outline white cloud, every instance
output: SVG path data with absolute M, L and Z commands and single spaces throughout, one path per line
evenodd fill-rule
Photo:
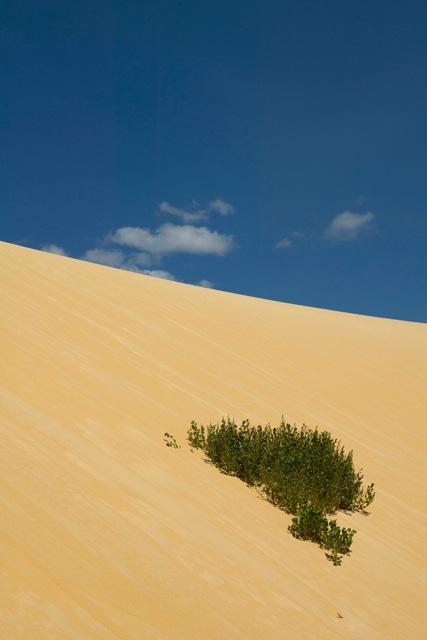
M 141 273 L 155 277 L 166 279 L 174 281 L 176 280 L 175 276 L 169 272 L 165 270 L 142 270 Z
M 207 288 L 214 288 L 214 283 L 210 281 L 207 279 L 203 279 L 198 282 L 198 286 L 204 287 Z
M 151 259 L 148 254 L 141 252 L 135 252 L 127 254 L 120 250 L 110 250 L 102 248 L 94 248 L 85 252 L 81 259 L 108 266 L 141 273 L 147 272 L 139 267 L 143 266 L 145 267 L 151 264 Z
M 370 229 L 371 227 L 371 223 L 375 217 L 373 213 L 369 212 L 363 213 L 353 213 L 349 211 L 346 211 L 333 218 L 330 224 L 326 229 L 324 233 L 325 237 L 338 241 L 343 241 L 354 240 L 362 233 Z
M 89 261 L 113 267 L 121 267 L 125 264 L 126 257 L 122 251 L 118 250 L 107 250 L 100 248 L 95 248 L 90 250 L 89 250 L 84 254 L 83 259 Z
M 127 264 L 135 266 L 149 266 L 152 262 L 152 258 L 148 253 L 142 252 L 135 252 L 137 253 L 132 253 L 127 256 Z
M 140 266 L 145 266 L 150 263 L 150 257 L 144 253 L 133 253 L 126 255 L 122 250 L 109 250 L 101 248 L 95 248 L 87 251 L 82 257 L 82 259 L 112 267 L 144 274 L 170 280 L 176 280 L 175 276 L 171 273 L 165 270 L 156 269 L 152 270 L 146 269 L 141 269 Z
M 67 254 L 63 248 L 55 244 L 49 244 L 41 246 L 41 250 L 62 256 L 67 256 Z
M 294 242 L 300 240 L 305 237 L 305 234 L 299 231 L 294 230 L 289 233 L 288 236 L 283 238 L 274 245 L 273 249 L 280 249 L 284 248 L 286 249 L 294 245 Z
M 225 216 L 233 214 L 235 212 L 235 208 L 229 203 L 220 198 L 215 198 L 217 199 L 209 201 L 209 211 L 216 211 L 222 215 Z
M 180 208 L 173 205 L 166 201 L 161 202 L 159 205 L 159 209 L 162 213 L 166 213 L 178 217 L 185 223 L 206 222 L 209 218 L 211 213 L 216 212 L 224 216 L 230 215 L 235 212 L 235 208 L 231 204 L 220 198 L 215 199 L 210 201 L 206 207 L 199 208 L 197 202 L 192 202 L 192 207 Z
M 278 249 L 281 248 L 288 248 L 292 245 L 292 241 L 289 239 L 285 237 L 274 245 L 274 248 Z
M 200 255 L 216 255 L 223 256 L 234 247 L 234 237 L 209 230 L 207 227 L 198 227 L 191 225 L 176 225 L 168 223 L 161 226 L 154 231 L 140 227 L 122 227 L 107 236 L 107 240 L 113 243 L 138 249 L 158 258 L 171 253 L 186 253 Z
M 165 201 L 159 204 L 159 209 L 161 212 L 176 216 L 182 219 L 184 222 L 189 223 L 201 221 L 206 221 L 208 218 L 208 211 L 203 209 L 193 211 L 189 211 L 184 209 L 178 208 L 172 205 Z

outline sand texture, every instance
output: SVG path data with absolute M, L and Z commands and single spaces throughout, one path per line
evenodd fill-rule
M 420 639 L 426 637 L 426 459 L 427 325 L 351 315 L 252 298 L 162 280 L 6 244 L 0 242 L 0 451 L 0 639 L 14 640 L 270 639 Z M 221 474 L 187 446 L 184 438 L 192 418 L 205 423 L 228 415 L 260 422 L 279 422 L 283 413 L 290 421 L 326 429 L 354 451 L 355 466 L 364 468 L 365 479 L 376 483 L 377 495 L 369 516 L 339 514 L 338 522 L 357 529 L 351 557 L 335 568 L 316 545 L 295 540 L 286 530 L 291 519 L 237 480 Z M 176 437 L 182 448 L 167 448 L 162 440 L 165 430 Z

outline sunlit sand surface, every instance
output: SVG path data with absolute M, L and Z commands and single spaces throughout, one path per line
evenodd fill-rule
M 0 243 L 0 329 L 1 349 L 0 388 L 0 637 L 6 640 L 173 639 L 412 639 L 426 638 L 426 461 L 427 325 L 332 312 L 241 296 L 162 280 Z M 368 516 L 339 514 L 338 523 L 357 529 L 351 553 L 339 568 L 333 566 L 316 545 L 298 541 L 286 532 L 290 519 L 236 479 L 224 476 L 189 449 L 184 439 L 191 420 L 207 422 L 229 415 L 262 423 L 280 421 L 282 413 L 290 422 L 328 430 L 354 452 L 355 467 L 363 467 L 366 481 L 375 482 L 377 494 Z M 174 435 L 182 448 L 167 448 L 162 440 L 165 431 Z

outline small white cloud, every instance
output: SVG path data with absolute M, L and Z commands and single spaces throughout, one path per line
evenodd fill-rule
M 292 245 L 292 241 L 289 239 L 285 237 L 274 245 L 274 248 L 278 249 L 283 248 L 288 248 Z
M 198 286 L 204 287 L 207 288 L 214 288 L 214 283 L 210 281 L 207 279 L 203 279 L 198 282 Z
M 235 212 L 235 208 L 229 203 L 220 198 L 215 198 L 217 199 L 209 201 L 209 211 L 216 211 L 222 215 L 225 216 L 233 214 Z
M 281 249 L 285 248 L 286 249 L 292 246 L 294 242 L 300 240 L 304 238 L 305 234 L 299 231 L 294 230 L 289 233 L 288 236 L 283 238 L 274 245 L 273 249 Z
M 135 252 L 137 253 L 132 253 L 128 255 L 126 261 L 128 265 L 141 266 L 148 266 L 153 262 L 149 254 L 144 252 Z
M 235 207 L 221 198 L 217 198 L 210 201 L 206 207 L 200 208 L 197 202 L 193 201 L 192 206 L 185 208 L 180 208 L 173 205 L 166 201 L 161 202 L 159 205 L 159 211 L 178 217 L 185 223 L 206 222 L 209 218 L 211 213 L 216 212 L 223 216 L 232 215 L 235 211 Z
M 176 207 L 165 201 L 159 204 L 159 210 L 164 213 L 168 213 L 169 214 L 180 218 L 186 223 L 190 223 L 194 222 L 205 221 L 208 219 L 208 211 L 203 209 L 199 209 L 194 211 L 190 211 Z
M 371 227 L 371 223 L 375 217 L 372 212 L 360 213 L 353 213 L 349 211 L 345 211 L 334 218 L 324 232 L 325 237 L 337 241 L 343 241 L 354 240 L 362 233 L 370 229 Z
M 96 248 L 86 251 L 82 259 L 112 267 L 156 277 L 171 280 L 176 280 L 175 276 L 166 270 L 158 270 L 140 269 L 139 265 L 147 264 L 146 260 L 147 258 L 146 254 L 136 253 L 132 253 L 128 255 L 119 250 L 108 250 L 100 248 Z
M 43 245 L 41 248 L 42 251 L 44 251 L 58 255 L 63 256 L 67 256 L 67 254 L 63 248 L 55 244 L 46 244 L 48 245 Z
M 165 270 L 144 270 L 140 272 L 142 273 L 151 276 L 164 279 L 175 281 L 176 279 L 174 275 L 169 272 Z
M 90 250 L 89 250 L 84 254 L 83 259 L 89 261 L 113 267 L 122 267 L 126 259 L 126 258 L 123 252 L 119 250 L 107 250 L 100 248 L 95 248 Z
M 149 255 L 143 252 L 135 252 L 127 254 L 120 250 L 110 250 L 102 248 L 95 248 L 87 251 L 85 253 L 82 257 L 82 259 L 92 262 L 139 273 L 144 273 L 146 272 L 139 267 L 145 267 L 152 263 Z
M 107 236 L 107 240 L 113 243 L 138 249 L 158 258 L 171 253 L 186 253 L 198 255 L 217 255 L 222 256 L 229 252 L 234 246 L 234 237 L 209 230 L 207 227 L 198 227 L 191 225 L 176 225 L 168 223 L 161 226 L 154 231 L 139 227 L 122 227 Z

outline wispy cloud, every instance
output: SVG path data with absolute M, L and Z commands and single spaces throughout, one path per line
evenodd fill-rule
M 82 258 L 85 260 L 113 267 L 123 267 L 126 260 L 126 257 L 122 251 L 118 250 L 108 250 L 100 248 L 95 248 L 86 251 Z
M 354 240 L 362 234 L 372 228 L 371 224 L 375 217 L 372 212 L 360 213 L 353 213 L 349 211 L 346 211 L 334 217 L 331 222 L 325 230 L 324 235 L 325 237 L 335 241 L 347 241 Z
M 151 276 L 174 281 L 176 280 L 175 276 L 169 272 L 165 270 L 159 270 L 156 269 L 152 270 L 143 270 L 142 273 L 146 275 L 150 275 Z
M 299 231 L 291 231 L 290 233 L 275 244 L 273 248 L 277 249 L 286 248 L 284 249 L 291 247 L 294 243 L 296 241 L 304 237 L 305 234 Z
M 41 250 L 44 251 L 62 256 L 67 256 L 67 254 L 63 248 L 62 247 L 55 244 L 46 244 L 41 247 Z
M 234 206 L 220 198 L 217 198 L 209 201 L 206 206 L 200 207 L 197 202 L 193 202 L 191 207 L 181 208 L 175 206 L 166 201 L 161 202 L 159 205 L 159 211 L 180 218 L 184 223 L 207 222 L 213 212 L 216 212 L 223 216 L 227 216 L 233 214 L 235 210 Z
M 214 283 L 207 279 L 201 279 L 198 283 L 199 286 L 207 288 L 214 288 Z
M 289 238 L 285 237 L 282 239 L 274 245 L 274 248 L 278 249 L 283 248 L 288 248 L 292 245 L 292 241 Z
M 140 267 L 150 264 L 151 259 L 146 253 L 136 253 L 126 254 L 120 250 L 111 250 L 100 248 L 95 248 L 86 251 L 82 258 L 84 260 L 112 267 L 144 274 L 165 279 L 176 280 L 175 276 L 168 271 L 160 269 L 145 269 Z
M 140 227 L 122 227 L 107 236 L 107 241 L 120 245 L 141 250 L 158 260 L 163 256 L 174 253 L 185 253 L 199 255 L 214 255 L 223 256 L 234 248 L 234 237 L 210 230 L 206 227 L 198 227 L 191 225 L 176 225 L 168 223 L 162 225 L 157 229 L 153 231 L 149 229 Z
M 149 255 L 143 252 L 138 252 L 126 253 L 120 250 L 112 250 L 98 247 L 86 251 L 82 258 L 85 260 L 109 266 L 123 268 L 131 270 L 139 271 L 141 266 L 147 266 L 151 264 L 151 259 Z
M 217 211 L 220 215 L 227 216 L 233 214 L 235 210 L 234 206 L 220 198 L 215 198 L 217 199 L 209 201 L 209 211 Z
M 198 222 L 207 220 L 209 216 L 208 210 L 204 209 L 198 209 L 191 211 L 183 209 L 176 207 L 165 201 L 159 204 L 159 209 L 162 213 L 166 213 L 180 218 L 183 222 L 188 223 Z

